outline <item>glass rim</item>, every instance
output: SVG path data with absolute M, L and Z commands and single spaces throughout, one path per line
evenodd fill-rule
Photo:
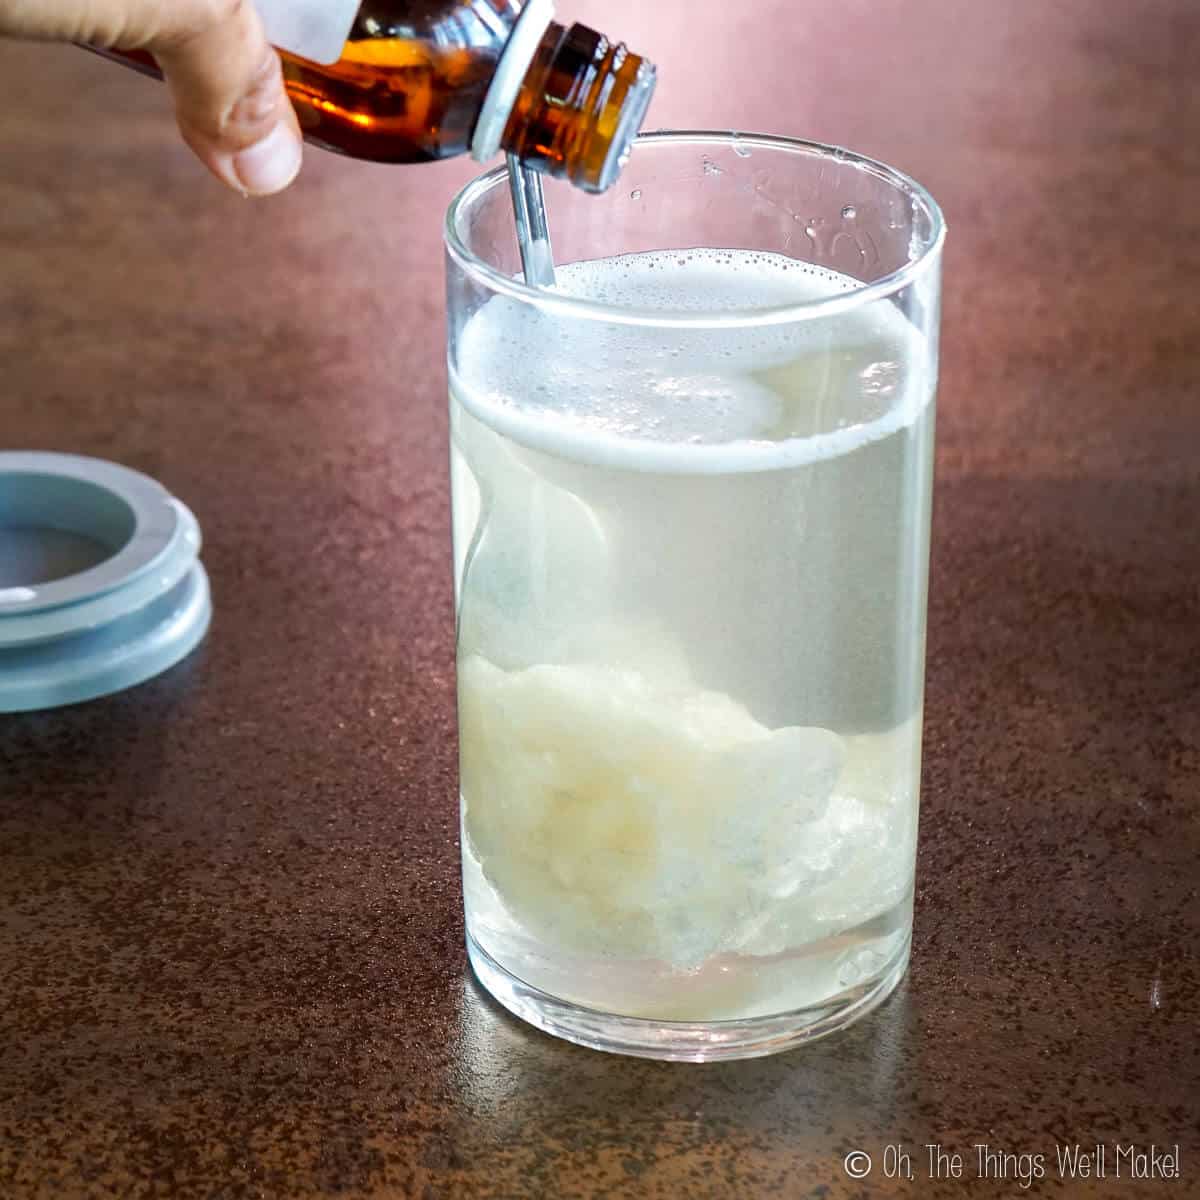
M 726 310 L 677 312 L 620 305 L 540 289 L 502 272 L 468 248 L 458 229 L 464 214 L 497 186 L 507 185 L 507 168 L 503 163 L 474 178 L 457 192 L 447 210 L 443 233 L 446 252 L 461 270 L 490 291 L 536 307 L 554 315 L 619 324 L 673 328 L 744 328 L 812 320 L 839 314 L 889 296 L 921 277 L 937 260 L 945 240 L 946 224 L 941 209 L 928 190 L 908 175 L 880 161 L 837 146 L 791 137 L 726 130 L 662 130 L 638 135 L 635 145 L 689 144 L 757 147 L 792 153 L 812 153 L 868 171 L 917 201 L 931 220 L 931 236 L 919 255 L 883 277 L 831 296 L 779 306 L 732 311 Z

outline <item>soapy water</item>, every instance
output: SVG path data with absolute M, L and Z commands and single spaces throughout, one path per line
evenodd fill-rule
M 664 331 L 556 317 L 496 297 L 470 321 L 451 372 L 464 870 L 468 930 L 475 943 L 514 976 L 587 1007 L 656 1018 L 727 1020 L 824 1002 L 894 961 L 907 936 L 916 827 L 931 385 L 919 336 L 890 304 L 803 326 Z M 770 255 L 690 250 L 559 267 L 558 289 L 666 312 L 760 309 L 838 294 L 854 282 Z
M 499 295 L 468 326 L 451 382 L 457 396 L 479 419 L 522 444 L 549 449 L 552 454 L 646 469 L 725 472 L 780 469 L 840 454 L 911 423 L 929 397 L 910 365 L 924 354 L 915 331 L 886 302 L 856 312 L 853 318 L 724 330 L 671 329 L 669 347 L 659 327 L 566 317 Z M 765 253 L 695 249 L 624 256 L 562 266 L 557 275 L 556 293 L 672 317 L 771 310 L 832 297 L 857 285 L 855 281 L 816 266 Z M 697 455 L 695 446 L 721 448 Z

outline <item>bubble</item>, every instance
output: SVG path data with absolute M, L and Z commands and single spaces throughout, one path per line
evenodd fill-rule
M 857 208 L 853 205 L 845 205 L 841 211 L 841 215 L 844 219 L 851 220 L 857 217 Z
M 630 192 L 630 199 L 634 201 L 640 200 L 644 194 L 641 188 L 636 188 Z
M 860 371 L 861 391 L 865 395 L 886 396 L 895 391 L 902 369 L 901 363 L 886 360 L 872 363 Z

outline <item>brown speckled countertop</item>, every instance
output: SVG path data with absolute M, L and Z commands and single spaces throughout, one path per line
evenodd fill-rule
M 465 972 L 458 883 L 439 217 L 466 164 L 397 171 L 311 154 L 302 183 L 276 202 L 245 203 L 210 182 L 176 142 L 157 86 L 70 48 L 0 47 L 0 444 L 110 456 L 157 476 L 199 514 L 217 610 L 212 636 L 188 662 L 136 691 L 53 713 L 0 717 L 0 1197 L 772 1197 L 1200 1196 L 1200 333 L 1200 19 L 1193 1 L 807 4 L 562 3 L 661 59 L 664 82 L 654 123 L 753 127 L 846 143 L 907 168 L 939 196 L 949 220 L 919 887 L 911 976 L 887 1006 L 843 1036 L 771 1060 L 676 1067 L 609 1057 L 550 1041 L 485 1001 Z M 1115 1145 L 1180 1145 L 1183 1179 L 1150 1184 L 1113 1178 Z M 977 1143 L 1047 1158 L 1035 1188 L 977 1177 Z M 1107 1179 L 1058 1180 L 1054 1143 L 1108 1143 Z M 926 1143 L 964 1154 L 963 1178 L 930 1180 Z M 866 1181 L 847 1180 L 841 1162 L 853 1147 L 876 1158 Z M 913 1181 L 885 1178 L 888 1144 L 911 1154 Z

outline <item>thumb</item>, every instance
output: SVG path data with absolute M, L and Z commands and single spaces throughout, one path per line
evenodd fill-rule
M 227 184 L 252 196 L 276 193 L 292 182 L 301 167 L 302 145 L 298 122 L 284 88 L 279 56 L 267 42 L 260 19 L 250 0 L 179 0 L 159 7 L 171 10 L 166 27 L 142 43 L 155 56 L 174 95 L 178 124 L 186 142 L 215 175 Z

